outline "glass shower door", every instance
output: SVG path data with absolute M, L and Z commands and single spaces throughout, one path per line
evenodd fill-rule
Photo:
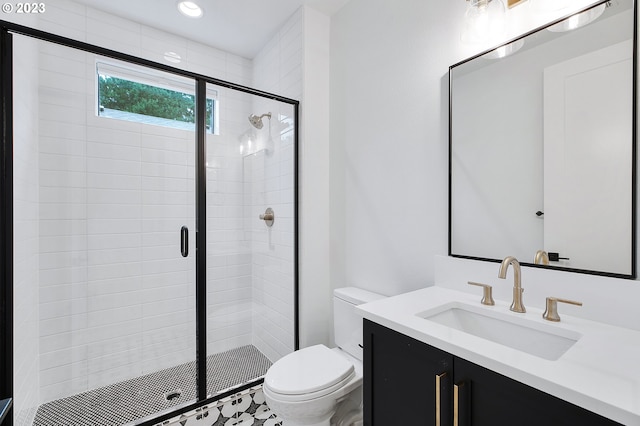
M 260 379 L 273 362 L 295 349 L 294 194 L 294 105 L 209 84 L 206 92 L 215 93 L 217 106 L 216 131 L 206 136 L 207 220 L 207 345 L 208 395 L 216 395 Z M 238 410 L 238 416 L 250 405 L 253 397 L 250 392 L 251 398 L 243 398 Z
M 190 116 L 195 108 L 195 81 L 43 41 L 14 36 L 17 45 L 14 71 L 14 225 L 16 245 L 14 259 L 15 324 L 14 343 L 15 416 L 17 425 L 123 425 L 193 401 L 197 398 L 195 354 L 195 126 Z M 169 103 L 185 110 L 180 113 L 163 111 Z

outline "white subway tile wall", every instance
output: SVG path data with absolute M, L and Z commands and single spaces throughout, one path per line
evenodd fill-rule
M 208 89 L 215 89 L 219 94 L 220 117 L 219 115 L 220 135 L 208 134 L 206 142 L 207 201 L 207 349 L 209 354 L 225 351 L 240 346 L 251 344 L 251 306 L 252 294 L 250 286 L 251 272 L 251 255 L 249 242 L 242 231 L 239 211 L 242 209 L 242 160 L 239 150 L 239 135 L 248 128 L 250 122 L 245 118 L 249 115 L 251 95 L 209 85 Z
M 253 344 L 274 362 L 294 349 L 294 241 L 294 157 L 293 106 L 264 99 L 253 98 L 252 112 L 256 114 L 272 112 L 272 120 L 265 120 L 265 127 L 258 132 L 258 145 L 266 148 L 245 160 L 251 171 L 244 179 L 251 188 L 247 193 L 250 198 L 245 204 L 245 221 L 250 224 L 253 259 L 252 276 L 253 300 Z M 297 100 L 302 98 L 302 79 L 303 9 L 298 9 L 254 59 L 253 84 L 259 89 L 276 93 Z M 268 207 L 273 208 L 276 219 L 272 227 L 266 227 L 264 223 L 255 218 Z
M 34 226 L 22 228 L 25 268 L 16 284 L 21 305 L 20 332 L 16 338 L 16 357 L 23 365 L 16 372 L 16 407 L 28 414 L 38 404 L 192 360 L 195 356 L 194 257 L 179 257 L 179 229 L 184 224 L 194 231 L 194 133 L 96 117 L 95 56 L 44 42 L 39 42 L 27 67 L 33 75 L 22 74 L 25 90 L 32 90 L 22 101 L 24 137 L 30 143 L 20 143 L 23 181 L 16 180 L 16 191 L 26 198 L 16 203 L 16 216 Z M 221 135 L 207 135 L 208 345 L 210 354 L 247 344 L 255 344 L 274 361 L 293 349 L 293 162 L 292 107 L 218 87 Z M 26 24 L 50 32 L 160 62 L 165 51 L 172 50 L 182 57 L 180 68 L 299 99 L 301 92 L 300 64 L 294 62 L 301 57 L 301 13 L 296 13 L 254 61 L 244 58 L 66 0 L 47 5 L 47 13 Z M 240 137 L 249 130 L 248 114 L 272 111 L 273 154 L 246 159 L 239 151 Z M 269 204 L 277 211 L 277 225 L 268 229 L 256 218 Z M 191 232 L 190 253 L 194 254 L 195 232 Z M 258 135 L 264 139 L 269 125 Z M 252 221 L 247 225 L 249 210 Z
M 40 403 L 53 400 L 191 360 L 195 357 L 194 326 L 193 258 L 182 259 L 177 253 L 178 231 L 183 224 L 194 229 L 193 162 L 186 159 L 193 154 L 194 134 L 95 117 L 95 56 L 42 42 L 40 69 L 40 229 L 41 233 L 40 266 L 40 359 L 51 360 L 40 365 Z
M 14 61 L 14 94 L 16 101 L 14 105 L 14 234 L 14 370 L 14 417 L 16 426 L 31 425 L 39 402 L 39 365 L 43 361 L 38 359 L 39 348 L 38 321 L 38 280 L 39 276 L 38 257 L 39 252 L 38 221 L 38 200 L 39 196 L 38 173 L 38 128 L 37 123 L 38 87 L 32 82 L 37 81 L 38 50 L 36 41 L 16 36 L 14 48 L 22 54 Z

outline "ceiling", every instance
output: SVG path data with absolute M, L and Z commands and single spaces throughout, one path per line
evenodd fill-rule
M 331 16 L 350 0 L 193 0 L 203 8 L 205 14 L 199 19 L 188 18 L 179 13 L 177 7 L 178 0 L 75 0 L 75 1 L 109 13 L 197 41 L 246 58 L 252 59 L 296 10 L 304 4 Z

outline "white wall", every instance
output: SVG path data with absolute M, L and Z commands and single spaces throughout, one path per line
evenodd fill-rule
M 460 40 L 466 2 L 352 0 L 331 19 L 331 265 L 332 283 L 341 282 L 389 295 L 397 294 L 434 284 L 434 255 L 447 253 L 448 117 L 448 66 L 566 14 L 568 10 L 541 15 L 532 13 L 530 1 L 512 10 L 504 36 L 477 45 L 465 45 Z M 571 3 L 574 11 L 592 2 L 582 0 Z
M 329 110 L 330 86 L 330 19 L 325 15 L 306 6 L 304 14 L 303 55 L 302 65 L 303 75 L 303 86 L 300 133 L 300 173 L 299 177 L 300 195 L 299 211 L 300 225 L 300 346 L 304 347 L 318 343 L 331 344 L 333 320 L 332 307 L 332 288 L 345 286 L 346 282 L 332 282 L 330 256 L 330 177 L 333 170 L 330 163 L 330 152 L 329 136 L 331 123 Z
M 332 282 L 356 286 L 386 295 L 396 294 L 423 287 L 433 281 L 433 254 L 447 252 L 447 156 L 448 66 L 458 59 L 459 30 L 465 2 L 430 2 L 409 0 L 401 2 L 377 0 L 353 0 L 332 17 L 331 24 L 331 248 Z

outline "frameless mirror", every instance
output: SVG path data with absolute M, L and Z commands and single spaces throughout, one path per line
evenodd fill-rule
M 453 256 L 495 261 L 512 254 L 524 264 L 533 264 L 537 250 L 543 250 L 550 256 L 549 267 L 596 274 L 635 278 L 635 132 L 634 35 L 635 9 L 633 0 L 611 0 L 529 34 L 518 40 L 450 67 L 450 191 L 449 254 Z M 540 263 L 546 263 L 546 256 L 539 256 Z

